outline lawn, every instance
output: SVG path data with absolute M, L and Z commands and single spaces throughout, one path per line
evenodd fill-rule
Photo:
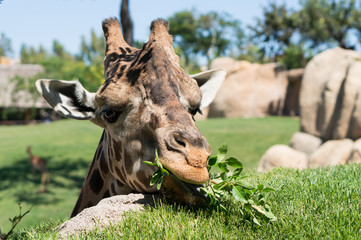
M 280 143 L 287 144 L 293 132 L 298 130 L 298 119 L 290 118 L 269 117 L 257 119 L 214 119 L 198 122 L 199 129 L 206 137 L 215 151 L 221 143 L 227 142 L 229 146 L 229 156 L 234 156 L 243 162 L 254 183 L 262 183 L 275 189 L 268 197 L 279 220 L 275 223 L 257 227 L 241 220 L 238 214 L 227 215 L 214 211 L 193 211 L 173 206 L 162 206 L 147 210 L 141 214 L 131 214 L 129 220 L 103 233 L 93 233 L 94 238 L 106 237 L 117 239 L 122 235 L 124 239 L 146 236 L 150 239 L 158 237 L 165 239 L 183 238 L 194 239 L 237 239 L 241 238 L 272 239 L 288 238 L 292 239 L 329 238 L 333 239 L 346 238 L 357 238 L 361 228 L 361 221 L 359 201 L 361 194 L 358 180 L 361 176 L 361 167 L 356 165 L 301 171 L 278 169 L 266 174 L 258 174 L 254 171 L 262 155 L 269 146 Z M 64 219 L 68 218 L 76 200 L 101 134 L 101 129 L 88 122 L 69 120 L 65 120 L 47 124 L 28 126 L 0 127 L 0 227 L 4 233 L 11 227 L 8 218 L 18 214 L 17 202 L 21 202 L 24 210 L 34 205 L 33 209 L 19 224 L 15 238 L 30 238 L 41 239 L 55 236 L 52 229 Z M 32 145 L 34 154 L 47 158 L 51 181 L 48 194 L 39 194 L 40 184 L 40 175 L 32 179 L 30 164 L 25 150 L 28 145 Z

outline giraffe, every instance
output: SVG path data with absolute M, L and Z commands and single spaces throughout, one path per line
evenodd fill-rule
M 152 175 L 156 169 L 142 161 L 155 161 L 155 150 L 157 150 L 160 162 L 171 174 L 164 179 L 160 192 L 168 201 L 191 205 L 205 203 L 205 198 L 198 188 L 210 178 L 207 169 L 208 159 L 211 153 L 211 148 L 196 126 L 193 116 L 211 103 L 223 81 L 226 73 L 221 69 L 208 71 L 188 76 L 180 66 L 179 59 L 172 46 L 173 38 L 169 33 L 168 23 L 162 19 L 156 19 L 151 23 L 149 39 L 140 50 L 130 46 L 124 41 L 117 18 L 108 18 L 103 21 L 102 26 L 106 42 L 106 50 L 104 62 L 104 74 L 105 80 L 96 93 L 90 93 L 77 81 L 39 79 L 35 84 L 40 93 L 56 111 L 66 117 L 82 120 L 89 120 L 104 129 L 87 176 L 71 216 L 75 216 L 85 208 L 95 205 L 102 199 L 111 196 L 135 192 L 146 193 L 156 193 L 157 189 L 149 184 Z

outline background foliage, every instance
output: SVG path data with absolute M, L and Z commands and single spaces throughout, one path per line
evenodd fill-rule
M 351 0 L 301 0 L 299 9 L 289 9 L 286 2 L 279 4 L 271 1 L 268 5 L 263 7 L 263 15 L 258 18 L 252 26 L 245 26 L 226 13 L 211 12 L 200 14 L 195 9 L 176 12 L 167 19 L 170 25 L 170 32 L 174 37 L 174 44 L 176 52 L 180 56 L 181 64 L 187 72 L 192 73 L 199 71 L 202 64 L 209 67 L 212 60 L 217 57 L 228 56 L 238 59 L 261 63 L 275 61 L 281 62 L 288 69 L 293 68 L 304 67 L 311 57 L 323 50 L 336 46 L 344 48 L 353 49 L 360 46 L 360 42 L 356 40 L 361 36 L 361 1 Z M 47 50 L 40 46 L 35 47 L 23 45 L 21 49 L 21 63 L 36 63 L 45 66 L 45 72 L 29 81 L 31 82 L 40 77 L 63 79 L 78 79 L 88 90 L 95 91 L 103 81 L 103 61 L 105 45 L 103 36 L 97 36 L 92 29 L 89 37 L 82 36 L 81 45 L 77 54 L 69 54 L 61 43 L 54 40 L 52 50 Z M 2 32 L 0 38 L 0 56 L 12 56 L 11 40 Z M 140 49 L 143 43 L 135 40 L 134 45 Z

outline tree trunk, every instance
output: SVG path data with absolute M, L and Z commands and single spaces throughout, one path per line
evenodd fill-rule
M 133 24 L 132 20 L 130 16 L 128 4 L 128 0 L 122 0 L 121 5 L 120 15 L 122 30 L 123 30 L 124 40 L 131 46 L 133 46 Z

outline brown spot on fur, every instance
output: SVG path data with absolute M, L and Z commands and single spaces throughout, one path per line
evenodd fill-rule
M 120 65 L 120 62 L 116 62 L 114 66 L 112 67 L 108 73 L 110 76 L 114 76 L 118 69 Z
M 80 205 L 82 201 L 83 197 L 83 190 L 80 194 L 75 206 L 74 207 L 74 208 L 71 214 L 71 217 L 73 217 L 77 215 L 79 211 Z
M 111 183 L 111 191 L 113 195 L 116 195 L 115 187 L 114 183 Z
M 170 81 L 170 87 L 172 88 L 178 99 L 180 98 L 179 89 L 177 85 L 174 81 Z
M 157 115 L 154 113 L 152 113 L 150 117 L 149 126 L 152 130 L 154 130 L 158 128 L 159 126 L 159 119 L 158 115 Z
M 145 188 L 135 180 L 134 182 L 133 180 L 133 183 L 136 188 L 135 189 L 142 192 L 145 192 Z
M 90 201 L 89 200 L 85 206 L 85 208 L 91 207 L 95 205 Z
M 119 50 L 123 53 L 121 54 L 126 55 L 126 50 L 125 50 L 121 47 L 119 47 Z
M 111 82 L 115 82 L 111 79 L 110 78 L 106 79 L 102 86 L 102 88 L 100 92 L 101 93 L 103 93 L 106 88 L 108 87 Z
M 124 164 L 126 169 L 126 173 L 130 175 L 133 171 L 133 166 L 134 164 L 130 155 L 126 152 L 124 152 Z
M 137 189 L 133 183 L 131 182 L 133 181 L 128 181 L 128 183 L 129 187 L 133 190 L 136 190 Z
M 89 182 L 90 186 L 90 188 L 95 194 L 99 194 L 99 193 L 103 187 L 104 183 L 103 179 L 102 178 L 98 169 L 95 169 L 92 174 Z
M 150 178 L 147 178 L 144 171 L 138 171 L 136 174 L 136 176 L 140 183 L 145 184 L 143 185 L 149 184 L 150 180 Z
M 148 62 L 152 56 L 153 47 L 152 49 L 151 47 L 140 59 L 138 63 L 140 64 L 144 64 Z
M 126 183 L 126 181 L 123 174 L 121 172 L 119 168 L 117 167 L 115 167 L 115 169 L 117 176 L 120 180 L 121 181 L 125 183 Z
M 141 69 L 137 68 L 135 69 L 129 70 L 126 75 L 128 79 L 132 86 L 133 85 L 137 82 L 137 81 L 140 75 L 141 71 Z
M 112 170 L 113 168 L 113 160 L 111 156 L 112 149 L 110 145 L 108 145 L 107 160 L 108 158 L 109 169 Z
M 108 189 L 103 195 L 102 199 L 103 197 L 103 199 L 106 198 L 110 197 L 110 194 Z
M 117 149 L 114 149 L 116 162 L 117 160 L 118 162 L 121 161 L 122 157 L 121 158 L 122 148 L 121 143 L 118 143 L 114 141 L 114 145 L 119 145 L 115 148 Z
M 163 83 L 159 81 L 160 82 L 155 83 L 155 85 L 151 87 L 150 95 L 153 103 L 157 105 L 162 106 L 166 105 L 171 98 L 169 93 L 164 89 Z
M 106 160 L 104 156 L 104 154 L 101 154 L 99 157 L 99 163 L 102 176 L 105 178 L 105 175 L 107 175 L 109 171 L 109 168 L 107 164 Z
M 120 187 L 124 187 L 124 184 L 118 180 L 116 179 L 117 186 Z

